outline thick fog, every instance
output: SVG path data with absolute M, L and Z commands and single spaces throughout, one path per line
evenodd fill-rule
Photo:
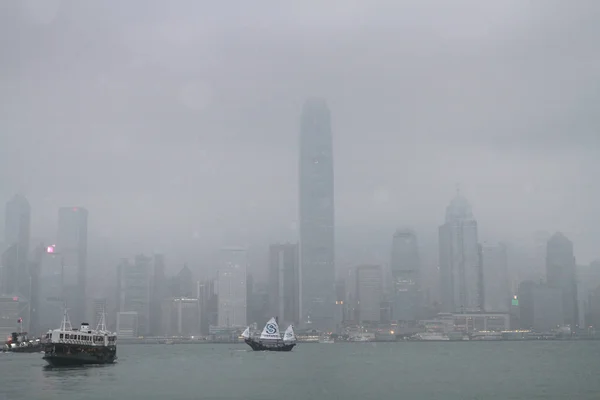
M 360 1 L 152 1 L 4 0 L 0 6 L 0 202 L 17 192 L 25 193 L 32 206 L 32 234 L 42 240 L 55 237 L 58 206 L 77 205 L 89 209 L 90 253 L 109 248 L 120 256 L 159 251 L 180 262 L 225 245 L 259 246 L 257 251 L 265 256 L 268 242 L 297 241 L 298 157 L 299 116 L 305 98 L 316 95 L 326 98 L 332 114 L 334 145 L 337 252 L 340 263 L 377 257 L 387 263 L 392 232 L 400 225 L 417 229 L 424 247 L 436 253 L 437 228 L 458 185 L 473 207 L 482 241 L 531 240 L 537 231 L 563 231 L 574 242 L 578 262 L 588 262 L 600 255 L 598 167 L 600 83 L 600 4 L 596 1 Z

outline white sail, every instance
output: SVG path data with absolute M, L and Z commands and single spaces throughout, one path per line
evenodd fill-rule
M 267 323 L 264 328 L 260 336 L 261 341 L 262 340 L 268 339 L 272 340 L 275 339 L 279 340 L 281 339 L 279 327 L 275 319 L 276 318 L 271 318 Z
M 242 334 L 242 336 L 244 339 L 248 339 L 250 336 L 250 334 L 249 327 L 247 327 Z
M 283 340 L 286 342 L 291 342 L 296 341 L 296 339 L 295 334 L 293 330 L 293 325 L 290 325 L 285 331 Z

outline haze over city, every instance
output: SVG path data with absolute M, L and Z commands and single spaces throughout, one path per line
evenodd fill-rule
M 534 2 L 508 1 L 497 2 L 457 1 L 451 7 L 441 2 L 350 1 L 321 3 L 307 2 L 284 5 L 271 1 L 257 4 L 180 1 L 168 5 L 158 1 L 86 2 L 52 0 L 8 2 L 2 6 L 0 79 L 1 93 L 0 199 L 8 200 L 16 192 L 25 194 L 32 206 L 32 237 L 48 244 L 55 238 L 58 206 L 79 205 L 89 209 L 90 277 L 114 270 L 115 260 L 141 252 L 166 254 L 169 265 L 177 269 L 186 261 L 192 268 L 212 274 L 215 249 L 232 244 L 249 246 L 253 258 L 250 268 L 261 275 L 269 242 L 298 241 L 298 144 L 300 108 L 307 97 L 325 97 L 331 110 L 335 175 L 336 261 L 337 268 L 367 261 L 387 263 L 391 235 L 397 227 L 413 226 L 432 265 L 437 263 L 437 230 L 457 184 L 474 209 L 482 241 L 530 241 L 535 232 L 563 232 L 574 242 L 578 262 L 588 263 L 597 257 L 599 187 L 591 183 L 597 172 L 598 59 L 595 21 L 600 7 L 594 1 L 581 1 L 576 8 L 559 1 Z
M 600 187 L 598 183 L 600 138 L 600 1 L 596 0 L 252 0 L 0 0 L 0 339 L 0 366 L 11 373 L 0 374 L 0 399 L 77 398 L 162 399 L 225 398 L 366 400 L 371 398 L 436 399 L 600 399 L 600 382 L 592 372 L 600 370 Z

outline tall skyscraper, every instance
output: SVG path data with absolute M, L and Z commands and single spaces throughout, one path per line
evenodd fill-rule
M 440 267 L 442 305 L 444 312 L 481 312 L 481 271 L 477 227 L 477 223 L 473 216 L 470 204 L 465 198 L 457 194 L 446 210 L 446 222 L 439 227 Z
M 419 319 L 421 302 L 420 281 L 419 277 L 420 273 L 420 259 L 416 234 L 411 229 L 397 230 L 393 236 L 391 258 L 390 264 L 392 276 L 392 320 L 399 321 L 414 321 Z
M 382 271 L 379 265 L 364 265 L 356 268 L 356 291 L 358 302 L 358 320 L 362 322 L 379 322 L 381 314 L 381 302 L 383 298 L 382 285 Z
M 69 310 L 71 320 L 75 323 L 83 322 L 86 312 L 86 297 L 87 247 L 88 213 L 86 209 L 79 207 L 64 207 L 59 209 L 58 216 L 58 231 L 56 247 L 56 251 L 62 260 L 63 283 L 63 296 Z
M 297 244 L 275 244 L 270 246 L 269 263 L 269 297 L 271 313 L 279 318 L 281 324 L 289 323 L 298 324 L 300 319 L 300 296 L 298 248 Z
M 573 243 L 565 236 L 560 232 L 555 234 L 548 240 L 547 247 L 546 268 L 547 282 L 548 286 L 562 291 L 563 307 L 563 323 L 574 328 L 578 325 L 579 317 L 579 312 L 577 291 L 576 264 L 573 249 Z
M 506 246 L 502 244 L 495 245 L 487 244 L 482 244 L 480 248 L 482 275 L 482 283 L 483 287 L 482 296 L 483 310 L 486 312 L 509 313 L 510 309 L 510 294 L 507 264 L 507 253 Z
M 221 251 L 222 259 L 218 271 L 217 285 L 218 287 L 218 325 L 221 327 L 242 327 L 246 326 L 247 302 L 246 288 L 247 260 L 247 253 L 246 249 L 240 248 L 226 248 Z
M 301 294 L 301 322 L 317 329 L 331 329 L 334 325 L 334 309 L 335 301 L 334 282 L 335 278 L 334 223 L 334 183 L 331 124 L 329 108 L 323 99 L 311 99 L 305 102 L 301 115 L 299 170 L 299 214 L 300 236 Z
M 28 261 L 30 237 L 30 206 L 26 198 L 21 195 L 15 195 L 6 203 L 5 212 L 4 242 L 6 251 L 4 253 L 2 259 L 2 269 L 0 277 L 0 294 L 11 295 L 19 295 L 29 298 L 30 282 Z

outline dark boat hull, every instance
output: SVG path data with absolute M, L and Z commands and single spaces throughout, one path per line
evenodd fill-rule
M 266 343 L 260 342 L 250 339 L 245 339 L 245 343 L 249 345 L 254 351 L 291 351 L 295 347 L 295 343 L 286 344 L 282 342 L 270 343 Z
M 42 358 L 51 366 L 54 367 L 77 366 L 99 364 L 111 364 L 115 362 L 117 358 L 116 353 L 116 347 L 103 347 L 99 348 L 89 347 L 58 345 L 48 345 Z
M 13 348 L 5 348 L 4 350 L 5 352 L 22 353 L 36 353 L 40 352 L 44 350 L 44 346 L 40 344 L 40 345 L 25 346 L 21 346 Z

